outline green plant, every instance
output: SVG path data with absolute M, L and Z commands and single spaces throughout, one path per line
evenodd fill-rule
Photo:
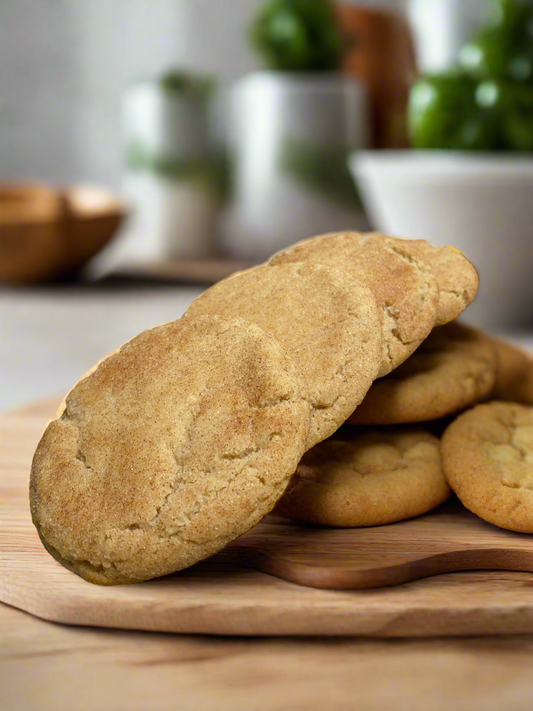
M 422 149 L 434 148 L 463 150 L 494 149 L 498 147 L 497 127 L 495 125 L 495 113 L 477 104 L 476 97 L 477 83 L 469 77 L 459 73 L 451 73 L 425 77 L 415 84 L 411 92 L 409 106 L 409 121 L 414 147 Z
M 151 173 L 164 178 L 186 182 L 193 183 L 197 186 L 222 197 L 226 197 L 230 189 L 229 180 L 229 172 L 226 157 L 214 152 L 208 155 L 202 156 L 181 158 L 158 155 L 148 150 L 137 140 L 132 140 L 126 145 L 125 158 L 126 166 L 130 171 Z
M 460 55 L 460 63 L 466 73 L 477 79 L 504 79 L 515 82 L 531 82 L 533 78 L 533 2 L 529 0 L 497 0 L 494 4 L 493 20 L 486 26 L 481 28 L 475 35 L 462 49 Z
M 181 70 L 169 70 L 160 77 L 159 82 L 162 87 L 168 91 L 200 97 L 208 97 L 215 91 L 215 82 L 213 78 L 206 76 Z
M 251 29 L 252 42 L 268 67 L 272 69 L 286 71 L 334 71 L 340 68 L 343 50 L 342 36 L 338 27 L 333 5 L 330 0 L 269 0 L 262 7 Z
M 413 143 L 416 148 L 432 149 L 533 151 L 533 0 L 494 0 L 494 14 L 492 22 L 481 28 L 460 52 L 460 66 L 454 71 L 423 77 L 412 87 L 409 106 L 409 122 Z

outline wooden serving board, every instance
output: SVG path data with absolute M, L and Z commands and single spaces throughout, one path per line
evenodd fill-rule
M 30 519 L 27 500 L 28 473 L 33 452 L 48 417 L 54 414 L 58 404 L 56 400 L 0 417 L 0 600 L 44 619 L 71 624 L 186 633 L 250 635 L 338 635 L 417 636 L 533 633 L 533 573 L 527 572 L 456 572 L 438 576 L 437 572 L 480 568 L 533 570 L 533 538 L 503 531 L 484 523 L 454 503 L 416 520 L 371 529 L 341 530 L 299 527 L 274 519 L 264 522 L 223 552 L 189 570 L 165 578 L 131 586 L 105 587 L 93 586 L 59 565 L 43 548 Z

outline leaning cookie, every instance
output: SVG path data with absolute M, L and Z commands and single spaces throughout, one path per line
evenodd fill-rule
M 503 528 L 525 533 L 533 533 L 533 408 L 510 403 L 493 402 L 488 404 L 480 405 L 460 416 L 447 428 L 442 441 L 442 456 L 445 475 L 452 489 L 467 508 L 484 520 Z
M 275 339 L 256 325 L 241 320 L 204 317 L 177 321 L 144 332 L 102 362 L 93 373 L 79 382 L 66 398 L 66 411 L 48 426 L 37 449 L 31 470 L 30 501 L 33 520 L 45 546 L 61 563 L 89 581 L 105 585 L 142 581 L 182 569 L 216 552 L 256 524 L 270 510 L 283 493 L 306 447 L 311 411 L 294 365 Z
M 186 319 L 214 313 L 225 318 L 240 317 L 257 324 L 263 329 L 274 336 L 293 360 L 306 387 L 305 396 L 311 406 L 311 423 L 307 449 L 334 433 L 363 399 L 379 371 L 381 348 L 381 331 L 378 309 L 372 292 L 366 285 L 352 278 L 343 271 L 312 263 L 292 263 L 278 266 L 260 266 L 215 285 L 192 303 L 185 315 Z
M 392 239 L 376 233 L 347 232 L 324 235 L 299 243 L 273 256 L 268 264 L 274 266 L 300 262 L 320 264 L 342 271 L 368 285 L 372 291 L 379 309 L 382 333 L 382 352 L 379 376 L 385 375 L 402 363 L 420 344 L 435 326 L 439 296 L 438 285 L 427 264 L 411 255 L 406 241 Z
M 421 428 L 383 428 L 379 430 L 355 430 L 353 434 L 343 432 L 343 439 L 330 438 L 306 453 L 285 493 L 276 506 L 274 513 L 297 521 L 326 526 L 353 527 L 382 525 L 414 517 L 426 513 L 446 500 L 451 492 L 442 472 L 439 440 Z
M 490 395 L 494 387 L 496 376 L 496 352 L 491 339 L 478 331 L 458 323 L 452 323 L 435 329 L 414 354 L 388 376 L 375 381 L 361 404 L 347 421 L 353 424 L 368 425 L 383 425 L 421 422 L 438 419 L 461 411 Z
M 106 360 L 113 355 L 119 352 L 120 349 L 116 349 L 103 357 L 96 363 L 85 373 L 82 376 L 77 382 L 76 385 L 82 380 L 88 377 L 97 370 L 100 365 Z M 67 398 L 71 391 L 64 397 L 59 406 L 55 415 L 55 419 L 59 419 L 63 414 L 66 408 L 67 404 Z

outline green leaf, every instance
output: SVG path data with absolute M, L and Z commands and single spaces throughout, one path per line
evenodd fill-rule
M 460 64 L 466 72 L 475 79 L 506 79 L 518 82 L 533 82 L 533 2 L 529 0 L 498 0 L 496 7 L 495 21 L 480 29 L 471 40 L 460 51 Z
M 413 143 L 416 148 L 428 149 L 475 150 L 496 150 L 500 143 L 497 124 L 497 116 L 487 104 L 492 100 L 491 87 L 487 87 L 481 92 L 477 83 L 468 77 L 457 74 L 450 74 L 425 77 L 415 84 L 411 91 L 409 106 L 409 125 Z M 479 93 L 482 100 L 478 103 Z
M 214 92 L 216 81 L 211 77 L 180 70 L 169 70 L 160 77 L 159 82 L 160 86 L 167 91 L 207 98 Z
M 269 0 L 262 7 L 251 29 L 252 43 L 261 55 L 267 67 L 277 70 L 288 71 L 334 71 L 339 69 L 342 61 L 343 43 L 332 3 L 328 0 Z

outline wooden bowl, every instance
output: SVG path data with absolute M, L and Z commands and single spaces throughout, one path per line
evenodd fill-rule
M 79 186 L 57 191 L 45 185 L 0 183 L 0 281 L 9 284 L 31 284 L 65 277 L 78 271 L 99 251 L 107 244 L 117 230 L 126 213 L 125 207 L 109 190 L 91 186 Z

